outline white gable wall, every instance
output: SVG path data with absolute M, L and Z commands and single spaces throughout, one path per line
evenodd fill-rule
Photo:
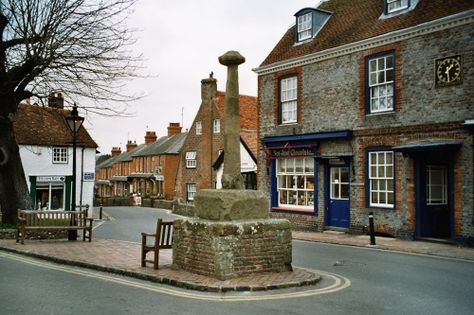
M 72 147 L 68 147 L 68 163 L 60 164 L 52 163 L 52 146 L 19 145 L 22 162 L 28 187 L 31 194 L 31 187 L 30 176 L 35 176 L 45 181 L 45 184 L 48 176 L 53 177 L 72 176 Z M 76 150 L 76 204 L 79 205 L 81 200 L 81 174 L 86 173 L 90 173 L 94 174 L 93 178 L 84 180 L 82 186 L 82 205 L 88 204 L 92 210 L 94 191 L 95 165 L 95 153 L 97 151 L 93 148 L 84 148 L 78 147 Z
M 241 169 L 241 173 L 248 172 L 257 171 L 257 166 L 250 154 L 243 145 L 241 141 L 240 143 L 240 149 Z M 222 181 L 221 183 L 222 178 L 224 165 L 225 161 L 225 156 L 224 158 L 224 162 L 222 163 L 217 171 L 216 176 L 216 189 L 222 189 Z

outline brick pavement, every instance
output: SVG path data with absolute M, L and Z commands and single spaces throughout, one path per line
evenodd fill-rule
M 222 281 L 212 278 L 180 270 L 171 269 L 171 250 L 160 250 L 160 270 L 154 270 L 151 265 L 145 268 L 140 266 L 141 244 L 123 241 L 95 239 L 91 243 L 79 241 L 72 242 L 65 240 L 26 240 L 24 245 L 19 244 L 12 240 L 0 240 L 0 250 L 4 250 L 49 260 L 61 263 L 101 270 L 152 281 L 169 284 L 184 288 L 215 292 L 238 291 L 254 291 L 301 286 L 315 284 L 320 280 L 320 276 L 312 272 L 297 268 L 292 272 L 270 273 L 264 273 L 251 276 Z
M 205 291 L 217 292 L 234 291 L 255 291 L 308 285 L 317 283 L 320 279 L 318 275 L 306 270 L 295 268 L 293 272 L 267 273 L 223 281 L 171 268 L 172 256 L 171 250 L 160 250 L 160 270 L 154 270 L 151 266 L 144 268 L 140 266 L 140 244 L 126 241 L 95 239 L 91 243 L 79 241 L 73 242 L 65 240 L 26 240 L 24 245 L 18 244 L 13 240 L 6 240 L 0 240 L 0 250 L 14 252 L 54 261 L 60 263 L 73 265 L 121 274 L 147 280 L 174 285 L 180 287 Z M 323 233 L 303 232 L 293 232 L 293 239 L 336 244 L 350 246 L 369 247 L 377 249 L 414 253 L 474 261 L 474 249 L 451 244 L 419 241 L 406 241 L 392 238 L 382 237 L 376 237 L 376 246 L 369 246 L 370 242 L 369 236 L 363 235 L 352 235 L 340 232 L 327 231 Z

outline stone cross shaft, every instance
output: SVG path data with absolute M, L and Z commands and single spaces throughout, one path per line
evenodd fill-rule
M 241 172 L 240 149 L 240 126 L 239 103 L 238 67 L 237 66 L 245 62 L 245 58 L 237 51 L 229 51 L 219 57 L 219 61 L 222 65 L 227 66 L 227 77 L 225 99 L 225 115 L 224 138 L 224 167 L 222 179 L 222 185 L 223 189 L 243 189 L 244 187 Z

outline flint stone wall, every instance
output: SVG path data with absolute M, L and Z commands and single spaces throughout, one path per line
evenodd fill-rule
M 173 247 L 173 267 L 195 273 L 223 280 L 252 275 L 258 273 L 292 271 L 292 252 L 290 223 L 286 220 L 280 219 L 246 220 L 232 221 L 213 221 L 198 219 L 179 219 L 174 222 Z

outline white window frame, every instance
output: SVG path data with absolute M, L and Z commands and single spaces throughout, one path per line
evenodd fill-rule
M 196 193 L 196 184 L 194 183 L 187 183 L 186 186 L 186 196 L 188 201 L 194 201 L 194 197 Z
M 393 53 L 390 53 L 385 55 L 369 58 L 368 63 L 368 68 L 369 104 L 370 113 L 390 112 L 394 110 L 395 94 L 395 57 Z
M 387 14 L 393 13 L 399 11 L 406 9 L 409 7 L 409 0 L 385 0 L 386 2 L 386 8 Z
M 278 207 L 290 209 L 314 210 L 315 190 L 316 183 L 314 173 L 314 158 L 310 157 L 300 157 L 302 158 L 278 159 L 276 167 L 278 203 Z
M 68 164 L 68 147 L 53 147 L 52 150 L 52 163 L 55 164 Z
M 186 164 L 186 168 L 196 168 L 197 163 L 196 159 L 196 155 L 197 155 L 196 151 L 188 151 L 185 156 Z
M 214 119 L 213 122 L 213 132 L 216 134 L 220 133 L 220 119 Z
M 447 167 L 440 165 L 427 165 L 426 170 L 426 201 L 427 205 L 448 205 L 448 194 L 447 171 Z M 441 182 L 434 182 L 432 176 L 434 171 L 441 171 Z M 439 190 L 439 196 L 435 196 L 435 189 Z
M 298 41 L 302 41 L 308 39 L 312 37 L 312 13 L 310 12 L 308 13 L 307 13 L 297 17 L 297 25 Z
M 297 76 L 293 76 L 289 77 L 283 78 L 280 81 L 280 95 L 281 117 L 281 124 L 291 124 L 297 122 L 298 100 L 297 102 L 298 92 L 297 94 L 298 81 Z
M 196 135 L 202 135 L 202 122 L 200 121 L 196 121 L 195 126 L 195 131 Z
M 374 207 L 393 208 L 395 201 L 395 191 L 394 187 L 395 183 L 394 178 L 394 165 L 395 153 L 392 151 L 371 151 L 368 155 L 368 166 L 369 192 L 369 206 Z
M 349 200 L 350 192 L 349 174 L 347 176 L 347 181 L 348 182 L 340 180 L 342 179 L 342 174 L 341 170 L 344 168 L 348 170 L 349 173 L 349 167 L 345 166 L 336 167 L 332 166 L 330 172 L 330 199 L 345 200 Z M 348 187 L 348 191 L 347 189 L 349 195 L 346 197 L 342 197 L 342 186 L 344 186 L 345 185 Z M 334 189 L 337 185 L 338 189 L 336 190 Z

